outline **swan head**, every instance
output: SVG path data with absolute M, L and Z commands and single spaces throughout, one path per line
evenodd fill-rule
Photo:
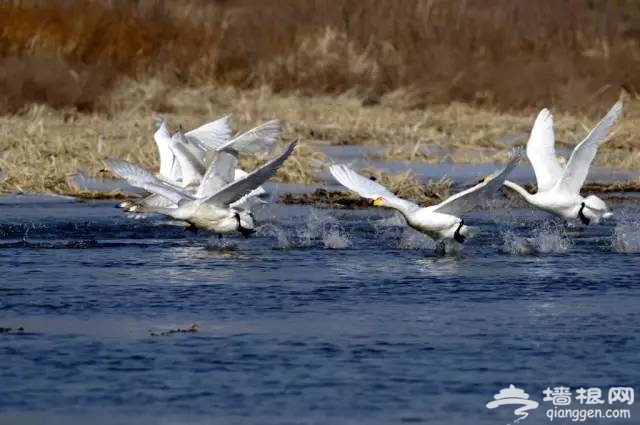
M 477 180 L 476 184 L 479 184 L 485 182 L 491 178 L 493 176 L 491 175 L 485 175 L 485 176 L 478 180 Z
M 127 210 L 130 208 L 134 205 L 135 205 L 133 201 L 129 200 L 125 200 L 127 201 L 124 201 L 119 204 L 118 203 L 118 208 L 125 209 L 123 210 Z
M 386 201 L 383 197 L 378 197 L 373 201 L 372 205 L 377 207 L 381 207 L 388 206 L 387 202 Z
M 607 205 L 603 200 L 598 197 L 594 195 L 589 195 L 583 202 L 584 205 L 583 210 L 583 215 L 588 218 L 590 222 L 595 224 L 599 222 L 602 218 L 606 219 L 614 215 L 608 209 Z
M 128 212 L 136 213 L 140 213 L 145 212 L 144 208 L 143 206 L 132 202 L 129 206 L 124 209 Z
M 163 116 L 159 115 L 158 115 L 153 118 L 153 119 L 157 129 L 163 126 L 166 122 L 165 118 Z

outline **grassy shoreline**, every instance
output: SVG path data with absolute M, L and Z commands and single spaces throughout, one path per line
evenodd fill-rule
M 274 94 L 269 89 L 241 90 L 229 87 L 207 86 L 196 88 L 179 88 L 168 86 L 156 79 L 143 84 L 128 80 L 115 91 L 109 113 L 79 113 L 73 109 L 59 110 L 36 104 L 21 114 L 0 116 L 0 168 L 6 177 L 0 184 L 0 191 L 27 191 L 86 197 L 104 196 L 89 194 L 73 186 L 68 178 L 78 171 L 97 178 L 103 159 L 111 157 L 126 159 L 153 170 L 157 169 L 157 153 L 152 139 L 154 115 L 161 114 L 167 117 L 172 126 L 190 128 L 231 112 L 236 130 L 243 130 L 269 119 L 281 118 L 285 130 L 283 141 L 299 136 L 300 146 L 276 177 L 276 182 L 315 183 L 314 173 L 330 165 L 330 160 L 316 148 L 316 144 L 382 146 L 383 151 L 369 158 L 433 163 L 437 162 L 470 163 L 505 161 L 511 144 L 501 140 L 503 136 L 520 135 L 519 144 L 524 144 L 536 112 L 509 114 L 456 103 L 416 109 L 400 104 L 401 92 L 384 98 L 376 105 L 364 106 L 358 96 L 309 96 Z M 599 153 L 595 164 L 620 169 L 640 170 L 639 128 L 640 99 L 627 99 L 623 118 Z M 554 118 L 559 148 L 572 148 L 596 121 L 579 115 L 557 114 Z M 402 195 L 415 195 L 416 176 L 398 176 L 378 175 Z M 419 150 L 425 146 L 440 146 L 441 154 L 424 154 Z M 247 158 L 241 162 L 249 170 L 265 158 Z

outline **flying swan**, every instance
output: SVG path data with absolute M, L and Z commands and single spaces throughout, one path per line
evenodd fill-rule
M 220 176 L 220 168 L 214 160 L 207 170 L 195 193 L 191 194 L 182 188 L 160 180 L 147 170 L 126 161 L 111 159 L 105 160 L 108 169 L 115 175 L 126 180 L 130 185 L 141 188 L 166 199 L 177 207 L 171 208 L 156 206 L 141 206 L 137 207 L 143 212 L 151 212 L 163 214 L 188 223 L 195 229 L 203 229 L 214 233 L 219 236 L 238 230 L 246 237 L 254 232 L 253 216 L 249 210 L 243 210 L 232 205 L 246 196 L 249 196 L 266 181 L 273 176 L 284 162 L 291 155 L 298 141 L 294 139 L 280 155 L 250 173 L 225 185 L 226 178 Z
M 464 243 L 466 239 L 472 232 L 472 228 L 464 224 L 464 220 L 459 215 L 482 203 L 501 187 L 506 178 L 523 156 L 522 148 L 513 149 L 510 160 L 504 168 L 490 176 L 480 183 L 449 198 L 439 204 L 426 207 L 420 207 L 414 203 L 400 198 L 378 183 L 360 175 L 345 165 L 334 165 L 330 167 L 330 172 L 339 183 L 363 197 L 373 200 L 373 206 L 378 206 L 396 209 L 403 215 L 409 226 L 427 235 L 439 243 L 439 251 L 444 248 L 443 241 L 452 239 L 460 243 Z
M 538 115 L 533 126 L 526 150 L 527 156 L 533 167 L 536 177 L 538 189 L 537 193 L 531 195 L 526 189 L 511 181 L 505 181 L 504 185 L 516 191 L 530 204 L 537 208 L 565 219 L 574 219 L 579 218 L 583 224 L 598 223 L 601 218 L 607 218 L 612 215 L 603 200 L 592 194 L 585 198 L 580 195 L 580 190 L 588 174 L 589 168 L 597 152 L 598 147 L 605 139 L 609 131 L 621 115 L 622 109 L 622 102 L 618 101 L 609 111 L 574 149 L 564 169 L 556 158 L 554 143 L 553 119 L 548 109 L 543 109 Z

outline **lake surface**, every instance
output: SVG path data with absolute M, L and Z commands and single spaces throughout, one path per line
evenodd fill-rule
M 302 206 L 268 205 L 255 213 L 262 226 L 253 238 L 230 237 L 220 240 L 203 233 L 194 234 L 156 215 L 134 220 L 121 213 L 112 201 L 78 202 L 64 198 L 13 196 L 0 198 L 0 324 L 15 330 L 0 334 L 0 424 L 189 424 L 381 424 L 404 423 L 463 424 L 507 424 L 518 418 L 510 405 L 490 410 L 485 407 L 499 391 L 513 383 L 541 405 L 519 424 L 551 423 L 544 413 L 554 405 L 543 401 L 543 389 L 563 385 L 572 389 L 600 387 L 605 400 L 609 387 L 640 387 L 640 206 L 635 203 L 611 203 L 617 219 L 590 228 L 567 228 L 529 209 L 498 209 L 467 214 L 465 221 L 483 230 L 459 252 L 436 257 L 433 242 L 405 227 L 395 214 L 382 210 L 326 210 Z M 638 423 L 636 404 L 610 406 L 631 409 L 632 420 L 589 420 L 585 423 Z M 197 323 L 197 333 L 169 331 L 188 328 Z M 574 398 L 572 408 L 582 408 Z

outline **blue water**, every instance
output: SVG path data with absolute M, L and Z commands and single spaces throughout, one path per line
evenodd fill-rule
M 404 423 L 460 424 L 505 424 L 517 419 L 511 407 L 485 408 L 497 392 L 513 383 L 541 404 L 521 424 L 550 423 L 544 413 L 554 405 L 542 401 L 544 388 L 558 386 L 601 388 L 605 398 L 609 387 L 632 387 L 640 391 L 640 231 L 635 220 L 640 210 L 637 204 L 612 204 L 618 220 L 584 229 L 559 226 L 542 214 L 523 209 L 502 209 L 469 214 L 465 221 L 483 230 L 458 253 L 437 257 L 429 240 L 406 228 L 394 214 L 381 210 L 350 211 L 271 205 L 255 213 L 262 224 L 257 236 L 217 239 L 204 234 L 194 234 L 156 215 L 134 221 L 113 207 L 114 202 L 77 202 L 63 198 L 3 197 L 0 206 L 0 327 L 25 327 L 23 332 L 0 333 L 0 423 L 5 424 L 187 424 L 381 424 Z M 638 423 L 638 408 L 619 404 L 611 407 L 630 407 L 634 419 L 612 421 L 589 419 L 587 423 Z M 195 322 L 199 332 L 160 334 L 176 328 L 187 329 Z

